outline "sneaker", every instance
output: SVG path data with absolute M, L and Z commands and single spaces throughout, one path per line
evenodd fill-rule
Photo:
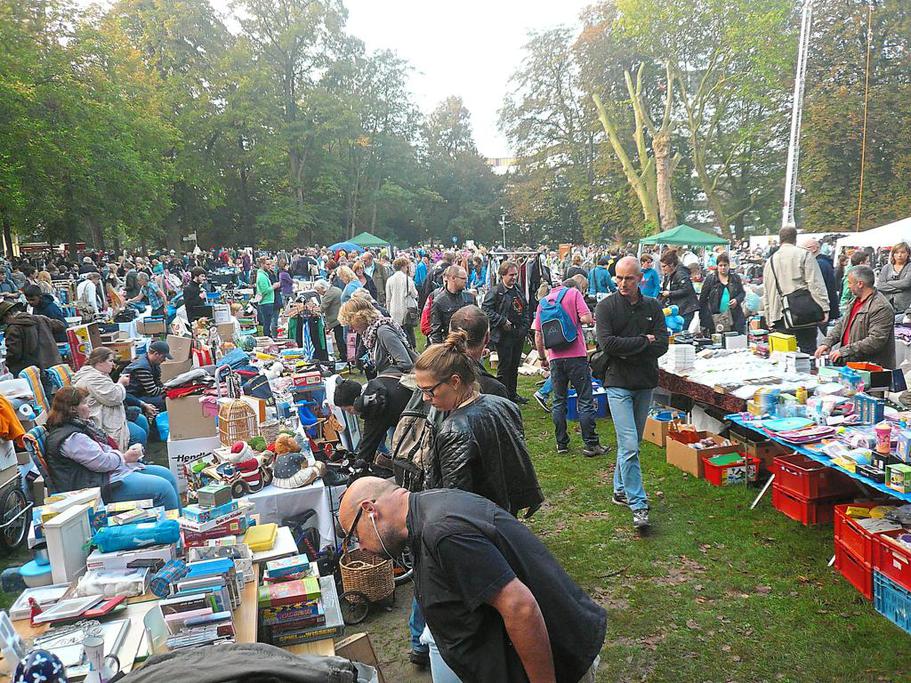
M 528 403 L 529 401 L 528 399 L 519 395 L 517 395 L 512 398 L 513 402 L 519 405 L 524 405 Z
M 624 506 L 628 507 L 629 503 L 624 491 L 614 492 L 611 500 L 615 504 L 620 506 Z
M 559 454 L 565 454 L 569 452 L 569 447 L 568 445 L 562 446 L 558 445 L 555 451 Z
M 632 514 L 633 518 L 633 525 L 635 529 L 642 529 L 649 526 L 649 508 L 641 508 L 643 509 L 634 510 Z
M 421 669 L 425 669 L 430 665 L 429 651 L 411 650 L 408 657 L 410 662 Z
M 542 409 L 546 412 L 551 412 L 551 409 L 545 397 L 536 391 L 533 395 L 534 399 Z
M 599 444 L 594 444 L 596 445 L 586 446 L 583 450 L 583 455 L 586 457 L 594 457 L 598 456 L 603 455 L 609 452 L 609 448 L 602 446 Z

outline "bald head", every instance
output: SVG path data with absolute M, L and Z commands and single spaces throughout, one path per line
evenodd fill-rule
M 354 533 L 358 540 L 360 547 L 374 554 L 398 556 L 407 540 L 407 528 L 405 522 L 408 510 L 408 492 L 390 480 L 374 477 L 362 477 L 353 482 L 347 489 L 341 502 L 339 513 L 339 521 L 346 533 Z M 351 529 L 360 508 L 362 512 L 355 529 Z
M 815 255 L 819 252 L 820 246 L 819 241 L 815 238 L 810 238 L 805 241 L 803 245 L 806 250 Z
M 627 256 L 620 259 L 617 263 L 615 270 L 616 274 L 615 278 L 618 286 L 618 291 L 622 296 L 635 298 L 639 296 L 639 284 L 642 279 L 642 274 L 640 262 L 635 256 Z

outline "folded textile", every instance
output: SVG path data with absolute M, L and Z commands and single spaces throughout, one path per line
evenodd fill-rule
M 193 384 L 189 385 L 168 389 L 166 393 L 167 398 L 174 399 L 194 395 L 200 395 L 210 386 L 206 384 Z
M 199 383 L 207 381 L 214 382 L 214 378 L 204 368 L 195 368 L 183 373 L 182 373 L 171 379 L 163 384 L 166 388 L 173 388 L 188 383 Z

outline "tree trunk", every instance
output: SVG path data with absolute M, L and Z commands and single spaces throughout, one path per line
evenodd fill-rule
M 12 259 L 14 247 L 12 237 L 11 222 L 8 213 L 5 208 L 0 211 L 2 218 L 3 243 L 6 256 L 7 259 Z
M 672 183 L 672 174 L 670 152 L 670 136 L 668 131 L 662 130 L 653 138 L 652 145 L 655 160 L 656 178 L 656 190 L 661 232 L 676 227 L 677 223 L 673 200 Z

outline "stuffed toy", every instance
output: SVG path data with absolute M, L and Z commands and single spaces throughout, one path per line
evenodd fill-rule
M 683 317 L 679 315 L 679 308 L 676 304 L 663 309 L 666 321 L 666 327 L 671 334 L 683 331 L 684 321 Z
M 291 434 L 281 433 L 276 439 L 274 445 L 274 452 L 276 456 L 288 453 L 300 452 L 301 448 L 295 438 Z
M 242 441 L 236 441 L 229 450 L 220 453 L 222 459 L 227 462 L 232 463 L 238 463 L 252 459 L 254 456 L 254 451 L 248 444 Z

